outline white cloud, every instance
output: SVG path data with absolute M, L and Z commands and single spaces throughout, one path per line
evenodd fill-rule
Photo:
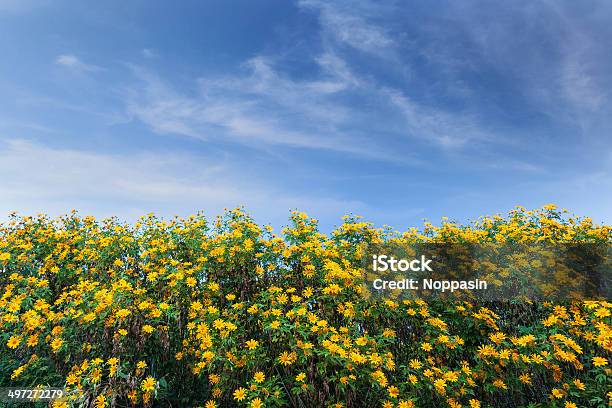
M 76 71 L 85 72 L 93 72 L 100 71 L 103 69 L 100 67 L 95 65 L 87 64 L 82 61 L 74 55 L 70 54 L 58 55 L 55 61 L 56 64 Z
M 425 141 L 444 150 L 461 148 L 469 141 L 492 141 L 492 137 L 479 128 L 478 118 L 455 114 L 420 104 L 410 98 L 402 91 L 380 85 L 371 78 L 361 78 L 352 71 L 347 62 L 331 49 L 314 59 L 320 70 L 314 78 L 306 80 L 295 80 L 277 71 L 271 59 L 259 56 L 244 63 L 244 74 L 199 79 L 196 92 L 186 93 L 179 91 L 153 73 L 138 67 L 132 67 L 142 86 L 133 87 L 126 98 L 128 114 L 150 126 L 157 133 L 177 134 L 208 141 L 225 140 L 260 148 L 279 146 L 331 150 L 381 160 L 408 163 L 415 165 L 423 164 L 411 153 L 384 150 L 383 145 L 376 135 L 394 133 L 400 136 Z M 398 113 L 403 117 L 400 122 L 387 122 Z M 374 103 L 375 109 L 369 108 Z
M 321 25 L 325 33 L 330 36 L 336 41 L 347 45 L 363 52 L 378 55 L 383 55 L 389 52 L 395 45 L 394 41 L 384 28 L 379 25 L 367 21 L 367 17 L 375 12 L 379 7 L 371 5 L 366 2 L 329 2 L 318 0 L 300 0 L 299 5 L 306 9 L 312 9 L 318 12 Z
M 469 63 L 469 56 L 483 67 L 512 84 L 516 97 L 522 98 L 533 112 L 547 115 L 551 121 L 564 127 L 575 126 L 582 128 L 588 137 L 590 124 L 605 121 L 612 113 L 612 95 L 609 84 L 610 61 L 606 37 L 610 31 L 604 28 L 612 13 L 611 2 L 595 1 L 584 14 L 576 11 L 584 6 L 579 3 L 545 2 L 506 2 L 501 10 L 498 5 L 483 8 L 468 2 L 453 2 L 447 13 L 448 18 L 461 29 L 461 35 L 466 35 L 465 44 L 457 49 L 463 51 L 461 63 Z M 489 24 L 473 24 L 478 18 L 487 18 L 491 20 Z M 443 44 L 441 48 L 445 51 L 463 43 Z
M 155 49 L 149 48 L 145 48 L 141 50 L 141 52 L 142 56 L 149 59 L 157 58 L 159 55 Z
M 188 154 L 144 152 L 136 154 L 109 154 L 62 148 L 54 148 L 23 140 L 0 141 L 0 173 L 6 176 L 0 184 L 0 220 L 13 211 L 31 215 L 42 212 L 58 215 L 75 208 L 86 214 L 92 214 L 100 217 L 117 216 L 123 219 L 130 220 L 152 211 L 164 216 L 180 215 L 185 216 L 204 209 L 209 216 L 219 214 L 225 209 L 243 205 L 256 216 L 258 222 L 280 225 L 284 223 L 291 209 L 301 209 L 319 217 L 338 219 L 348 211 L 363 213 L 367 207 L 361 202 L 313 195 L 281 192 L 267 182 L 258 178 L 234 160 L 228 161 L 216 156 L 214 161 Z
M 359 79 L 351 71 L 346 61 L 338 56 L 341 52 L 341 45 L 347 45 L 358 50 L 384 59 L 386 66 L 399 67 L 406 72 L 411 70 L 410 59 L 398 53 L 398 45 L 389 31 L 377 20 L 388 21 L 390 15 L 396 12 L 395 8 L 364 0 L 329 2 L 321 0 L 300 0 L 300 7 L 317 11 L 322 29 L 325 54 L 317 60 L 321 66 L 328 66 L 335 72 L 337 77 L 344 78 L 346 82 L 362 88 L 375 100 L 380 100 L 389 105 L 392 111 L 398 111 L 402 118 L 394 131 L 405 137 L 422 140 L 445 150 L 455 150 L 463 148 L 470 142 L 493 141 L 494 137 L 483 130 L 477 116 L 464 113 L 455 114 L 432 106 L 426 106 L 410 96 L 409 92 L 411 87 L 409 78 L 403 87 L 392 88 L 370 77 L 366 80 Z M 386 122 L 383 116 L 381 122 Z M 461 86 L 454 85 L 455 89 Z
M 438 109 L 424 106 L 413 101 L 399 90 L 386 88 L 381 91 L 400 112 L 403 116 L 405 121 L 405 130 L 408 135 L 414 138 L 421 138 L 435 144 L 444 149 L 458 149 L 470 142 L 498 141 L 496 137 L 482 129 L 476 118 L 465 115 L 454 114 Z
M 609 95 L 605 85 L 599 81 L 597 74 L 599 69 L 597 65 L 597 48 L 601 45 L 593 43 L 593 39 L 578 29 L 574 28 L 570 30 L 569 38 L 562 44 L 562 58 L 560 62 L 560 72 L 558 78 L 561 94 L 569 105 L 577 112 L 598 112 L 609 100 Z
M 354 113 L 349 106 L 334 100 L 334 96 L 358 86 L 358 81 L 340 59 L 330 54 L 324 54 L 318 60 L 322 74 L 314 80 L 294 80 L 277 72 L 268 59 L 261 57 L 253 58 L 245 63 L 246 74 L 214 78 L 203 78 L 198 81 L 197 92 L 189 95 L 180 92 L 157 76 L 140 68 L 133 68 L 143 87 L 133 87 L 127 95 L 127 107 L 129 114 L 145 123 L 158 133 L 173 133 L 204 140 L 224 139 L 255 147 L 282 146 L 330 150 L 386 160 L 393 160 L 392 156 L 380 150 L 371 141 L 356 135 L 349 135 L 339 130 L 340 126 L 354 120 Z

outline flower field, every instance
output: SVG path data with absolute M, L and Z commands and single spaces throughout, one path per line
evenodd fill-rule
M 277 234 L 269 227 L 262 227 L 240 208 L 210 221 L 201 215 L 165 221 L 149 215 L 131 226 L 112 219 L 98 221 L 75 213 L 56 219 L 16 216 L 0 227 L 0 387 L 39 385 L 81 390 L 68 399 L 54 401 L 52 406 L 127 407 L 131 406 L 214 407 L 472 407 L 612 407 L 612 302 L 596 300 L 564 303 L 411 301 L 367 300 L 362 294 L 361 269 L 364 244 L 395 240 L 413 242 L 610 242 L 612 229 L 548 206 L 531 212 L 519 207 L 505 216 L 483 217 L 468 226 L 445 221 L 439 227 L 429 224 L 403 232 L 377 228 L 350 215 L 330 234 L 319 233 L 316 220 L 297 212 L 291 214 L 289 226 Z

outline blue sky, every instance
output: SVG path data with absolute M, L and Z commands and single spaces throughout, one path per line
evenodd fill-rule
M 605 1 L 401 1 L 393 2 L 345 1 L 107 1 L 103 2 L 0 0 L 0 217 L 11 212 L 61 214 L 73 208 L 102 217 L 116 215 L 127 221 L 152 211 L 165 216 L 188 215 L 199 210 L 214 216 L 227 207 L 245 206 L 260 223 L 284 224 L 291 209 L 300 209 L 321 220 L 322 228 L 329 229 L 346 213 L 361 214 L 368 220 L 402 229 L 446 216 L 462 221 L 509 210 L 518 204 L 534 208 L 551 202 L 601 222 L 612 222 L 612 3 Z

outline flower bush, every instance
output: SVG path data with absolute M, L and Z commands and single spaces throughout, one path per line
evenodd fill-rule
M 351 215 L 329 235 L 319 233 L 316 220 L 297 212 L 291 214 L 290 225 L 277 236 L 269 226 L 261 227 L 240 208 L 209 221 L 202 214 L 165 221 L 150 215 L 131 226 L 112 219 L 99 221 L 73 213 L 60 218 L 14 216 L 0 228 L 0 386 L 52 386 L 81 391 L 69 399 L 53 401 L 52 406 L 150 406 L 349 407 L 460 407 L 537 406 L 566 407 L 612 405 L 612 303 L 599 300 L 561 303 L 412 301 L 368 300 L 362 295 L 360 267 L 364 244 L 398 240 L 409 242 L 610 242 L 611 227 L 594 225 L 589 218 L 573 218 L 551 205 L 532 212 L 519 207 L 505 216 L 484 217 L 464 227 L 446 220 L 438 227 L 428 223 L 403 233 L 377 228 Z

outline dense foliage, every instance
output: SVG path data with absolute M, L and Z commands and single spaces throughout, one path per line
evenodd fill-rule
M 233 210 L 211 222 L 201 215 L 165 221 L 149 215 L 133 225 L 74 214 L 57 219 L 15 216 L 0 228 L 0 386 L 57 386 L 83 390 L 78 400 L 54 402 L 57 407 L 77 405 L 97 406 L 249 406 L 430 407 L 549 406 L 564 407 L 612 405 L 612 302 L 588 301 L 563 304 L 435 302 L 365 300 L 361 293 L 360 271 L 362 244 L 393 239 L 408 241 L 610 242 L 611 227 L 594 225 L 589 218 L 573 218 L 549 205 L 540 210 L 528 211 L 519 207 L 506 216 L 484 217 L 465 227 L 445 220 L 440 227 L 429 224 L 402 233 L 377 228 L 352 216 L 329 235 L 318 232 L 317 221 L 301 213 L 292 213 L 289 226 L 278 237 L 270 227 L 261 227 L 241 210 Z

